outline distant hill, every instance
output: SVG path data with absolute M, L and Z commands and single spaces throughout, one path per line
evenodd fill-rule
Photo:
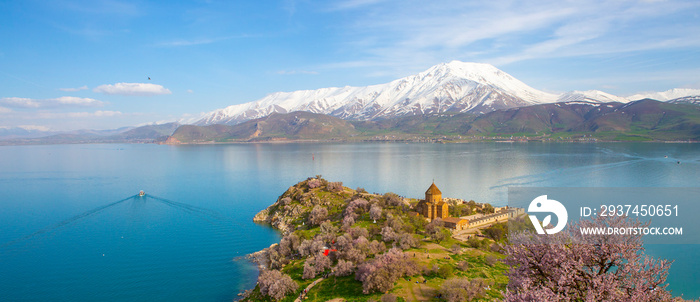
M 160 140 L 166 138 L 171 135 L 177 128 L 181 126 L 179 123 L 175 122 L 174 123 L 170 123 L 155 125 L 148 125 L 139 127 L 106 137 L 107 140 L 127 141 L 150 140 Z
M 7 139 L 28 138 L 32 138 L 52 135 L 58 132 L 39 128 L 39 129 L 24 127 L 0 127 L 0 139 Z
M 307 112 L 294 112 L 285 114 L 274 113 L 266 117 L 253 120 L 232 126 L 219 124 L 206 126 L 185 125 L 177 129 L 173 134 L 171 140 L 184 143 L 193 142 L 211 142 L 244 141 L 284 140 L 291 139 L 297 140 L 306 139 L 328 139 L 349 137 L 358 134 L 353 124 L 339 118 L 326 115 Z
M 692 96 L 687 96 L 674 99 L 668 101 L 668 103 L 681 104 L 687 104 L 700 105 L 700 95 L 694 95 Z
M 604 139 L 615 140 L 623 135 L 643 139 L 674 140 L 679 139 L 700 139 L 700 107 L 692 105 L 667 103 L 649 99 L 645 99 L 625 104 L 612 102 L 608 103 L 570 102 L 539 105 L 491 112 L 476 118 L 465 134 L 513 134 L 524 133 L 533 134 L 574 133 L 583 134 L 588 133 Z
M 148 125 L 135 128 L 123 128 L 111 130 L 83 130 L 59 133 L 53 132 L 37 137 L 31 137 L 11 138 L 0 140 L 0 145 L 15 145 L 38 144 L 66 144 L 89 143 L 149 143 L 163 141 L 169 137 L 180 125 L 179 123 L 166 123 L 168 124 Z
M 483 114 L 453 112 L 434 114 L 413 115 L 364 121 L 349 121 L 328 115 L 300 111 L 283 114 L 279 113 L 233 125 L 216 124 L 207 126 L 185 125 L 174 123 L 110 130 L 57 133 L 47 136 L 0 139 L 0 145 L 35 144 L 110 143 L 166 143 L 171 144 L 190 143 L 241 142 L 303 140 L 397 140 L 405 141 L 466 140 L 516 139 L 545 140 L 557 139 L 568 140 L 584 138 L 616 141 L 641 140 L 673 141 L 680 140 L 700 141 L 700 106 L 695 98 L 688 97 L 666 102 L 647 99 L 626 103 L 612 102 L 604 103 L 584 101 L 571 101 L 497 110 Z M 12 135 L 21 134 L 21 131 L 13 130 Z
M 318 140 L 343 140 L 386 139 L 390 140 L 435 139 L 465 139 L 477 137 L 481 139 L 497 136 L 526 136 L 534 139 L 590 137 L 606 140 L 700 140 L 700 107 L 695 105 L 668 103 L 647 99 L 624 104 L 616 102 L 603 103 L 575 101 L 547 104 L 493 111 L 485 114 L 453 113 L 408 116 L 370 121 L 347 121 L 330 116 L 305 112 L 295 112 L 287 114 L 273 114 L 268 117 L 249 121 L 238 125 L 182 126 L 172 135 L 171 142 L 190 143 L 238 141 L 291 140 L 313 139 Z

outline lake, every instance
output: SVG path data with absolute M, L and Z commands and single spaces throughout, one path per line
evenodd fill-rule
M 0 146 L 0 295 L 4 301 L 154 301 L 232 301 L 241 290 L 254 286 L 257 270 L 239 257 L 266 247 L 279 240 L 279 234 L 270 228 L 252 223 L 252 216 L 272 203 L 290 186 L 310 176 L 319 175 L 353 188 L 362 187 L 371 192 L 394 192 L 403 196 L 421 198 L 433 179 L 445 196 L 506 205 L 508 186 L 567 187 L 694 187 L 700 178 L 700 146 L 696 144 L 614 143 L 503 143 L 434 144 L 373 143 L 292 143 L 172 146 L 162 145 L 74 145 Z M 695 278 L 700 252 L 692 245 L 657 245 L 648 247 L 648 254 L 676 260 L 668 279 L 674 294 L 683 293 L 685 298 L 700 298 L 700 282 Z M 140 189 L 148 194 L 143 197 L 135 196 Z

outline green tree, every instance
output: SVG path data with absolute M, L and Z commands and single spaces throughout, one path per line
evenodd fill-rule
M 453 269 L 451 265 L 447 264 L 444 264 L 440 266 L 437 273 L 441 278 L 446 279 L 453 275 Z

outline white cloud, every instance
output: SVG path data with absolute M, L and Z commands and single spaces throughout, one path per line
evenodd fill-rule
M 316 71 L 295 70 L 290 70 L 288 71 L 284 70 L 280 70 L 282 71 L 278 71 L 277 74 L 282 75 L 294 75 L 298 74 L 309 75 L 316 75 L 320 73 Z
M 0 104 L 2 104 L 6 106 L 17 108 L 36 108 L 40 107 L 40 103 L 36 100 L 28 98 L 12 97 L 8 97 L 0 99 Z
M 321 67 L 349 68 L 366 67 L 383 68 L 382 72 L 393 72 L 398 76 L 413 73 L 431 65 L 455 59 L 503 65 L 524 60 L 557 57 L 577 57 L 590 55 L 676 49 L 700 46 L 700 23 L 682 15 L 689 11 L 697 11 L 700 6 L 698 1 L 678 1 L 658 3 L 654 1 L 640 2 L 633 0 L 609 1 L 561 1 L 557 0 L 516 2 L 508 1 L 467 1 L 457 0 L 435 1 L 426 7 L 422 1 L 391 1 L 349 0 L 330 5 L 329 11 L 362 8 L 346 26 L 343 48 L 349 55 L 349 61 L 326 64 Z
M 0 98 L 0 104 L 8 107 L 17 108 L 40 108 L 55 107 L 78 106 L 86 107 L 87 106 L 103 106 L 105 102 L 90 98 L 85 98 L 66 96 L 49 99 L 39 99 L 12 97 Z
M 62 105 L 66 105 L 87 106 L 101 106 L 106 103 L 90 98 L 84 98 L 65 96 L 61 97 L 47 100 L 47 101 L 56 103 Z
M 120 116 L 124 113 L 117 111 L 101 111 L 99 110 L 94 112 L 40 112 L 36 117 L 43 119 L 54 119 L 77 118 L 83 118 L 106 117 L 111 117 Z
M 187 89 L 186 92 L 188 93 L 192 93 L 195 92 L 191 89 Z
M 8 108 L 2 107 L 0 107 L 0 114 L 7 113 L 13 112 L 12 111 L 12 110 Z
M 19 128 L 21 128 L 25 130 L 32 131 L 32 130 L 39 131 L 49 131 L 52 129 L 46 126 L 36 125 L 20 125 L 16 127 Z
M 97 92 L 112 95 L 144 96 L 158 95 L 171 94 L 170 90 L 160 85 L 148 83 L 117 83 L 115 84 L 111 84 L 101 85 L 93 89 L 94 92 Z
M 59 88 L 59 90 L 67 92 L 75 92 L 83 90 L 87 90 L 88 88 L 88 86 L 84 85 L 86 86 L 83 86 L 75 88 Z

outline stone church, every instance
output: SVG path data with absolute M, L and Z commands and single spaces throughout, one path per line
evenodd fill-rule
M 432 221 L 433 219 L 438 218 L 444 219 L 449 216 L 448 208 L 448 204 L 443 201 L 441 192 L 433 182 L 432 184 L 425 193 L 425 199 L 420 201 L 416 206 L 416 210 L 419 214 Z

